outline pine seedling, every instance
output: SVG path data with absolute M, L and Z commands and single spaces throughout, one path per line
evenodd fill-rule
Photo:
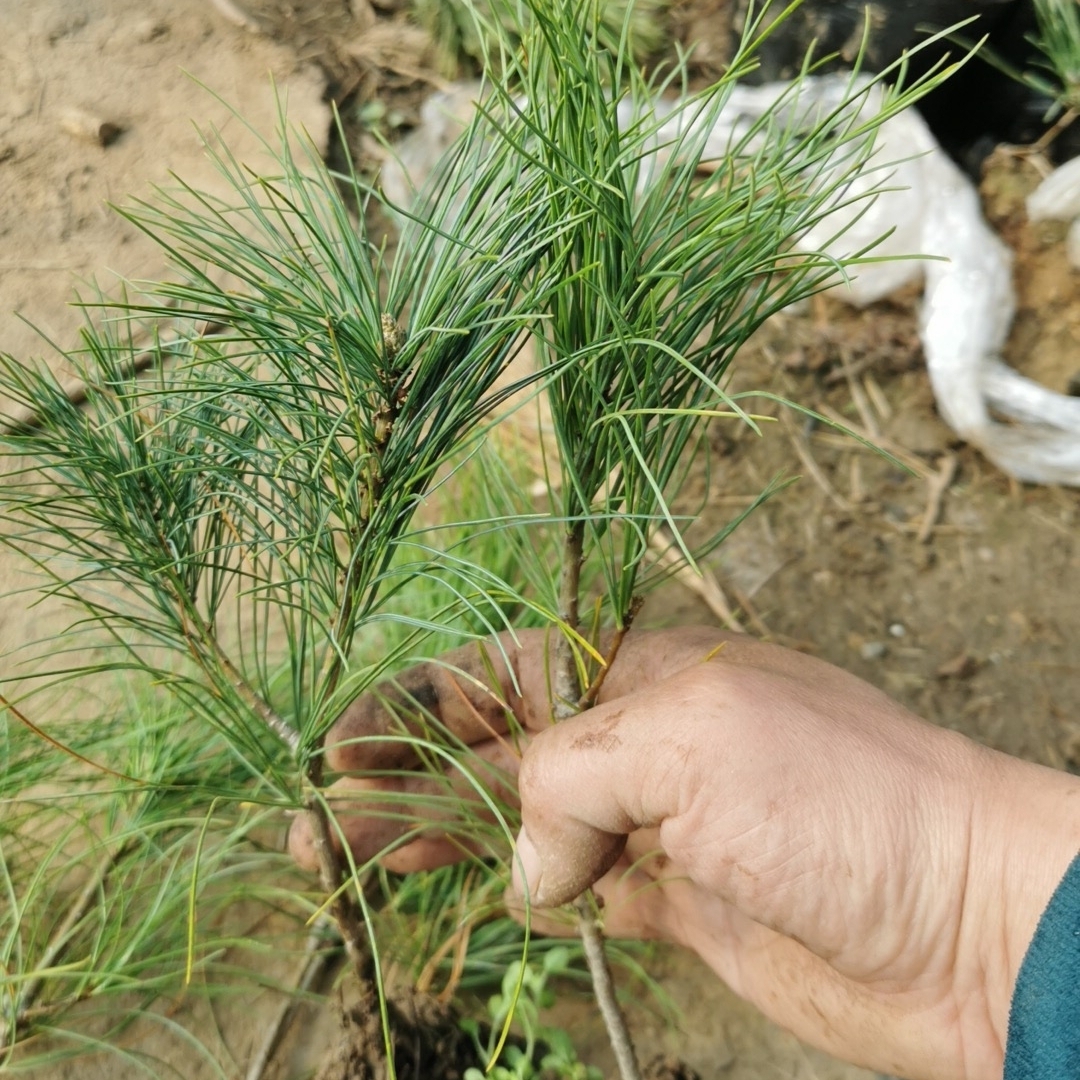
M 1042 92 L 1055 99 L 1060 107 L 1076 111 L 1080 106 L 1080 9 L 1074 0 L 1036 0 L 1034 5 L 1038 30 L 1032 42 L 1046 58 L 1042 66 L 1051 73 L 1057 84 L 1032 84 Z
M 496 52 L 491 46 L 501 38 L 518 45 L 523 32 L 527 33 L 531 17 L 528 6 L 519 0 L 413 0 L 412 7 L 418 22 L 427 32 L 435 52 L 435 63 L 440 73 L 449 78 L 458 78 L 472 66 L 483 69 L 495 58 Z M 604 0 L 598 30 L 602 44 L 613 52 L 618 52 L 629 16 L 627 43 L 632 61 L 642 64 L 661 50 L 666 38 L 665 25 L 668 6 L 667 0 L 638 0 L 629 4 L 624 0 Z
M 141 1075 L 170 1074 L 170 1055 L 183 1052 L 193 1075 L 220 1075 L 228 1055 L 205 1020 L 205 1008 L 223 1009 L 228 1031 L 231 1001 L 264 986 L 295 995 L 303 972 L 322 971 L 339 948 L 318 909 L 325 900 L 280 849 L 281 795 L 273 777 L 188 709 L 105 676 L 103 715 L 47 723 L 50 744 L 12 712 L 0 717 L 0 938 L 0 1057 L 6 1072 L 32 1074 L 77 1053 L 106 1052 Z M 444 632 L 424 632 L 424 653 L 438 653 L 506 618 L 518 626 L 539 624 L 533 607 L 476 597 L 474 611 L 459 604 L 459 581 L 429 575 L 433 555 L 483 568 L 496 579 L 519 580 L 520 545 L 502 541 L 523 531 L 506 527 L 520 512 L 520 493 L 507 489 L 509 470 L 486 448 L 457 465 L 425 502 L 425 526 L 414 528 L 395 559 L 394 618 L 369 625 L 351 659 L 354 673 L 381 666 L 384 656 L 416 651 L 417 626 L 443 625 Z M 523 930 L 505 916 L 496 919 L 504 880 L 497 870 L 473 860 L 456 885 L 422 875 L 404 882 L 380 872 L 373 934 L 398 967 L 415 963 L 415 976 L 481 989 L 499 983 L 506 965 L 523 956 Z M 507 839 L 495 826 L 479 827 L 464 813 L 454 813 L 465 838 L 503 852 Z M 455 922 L 464 910 L 473 926 L 464 956 Z M 477 523 L 463 528 L 447 522 L 444 503 Z M 297 954 L 300 924 L 315 916 L 302 956 Z M 421 813 L 404 800 L 398 809 L 410 825 Z M 278 744 L 279 769 L 290 773 L 287 747 Z M 456 812 L 449 783 L 436 794 Z M 150 1049 L 143 1037 L 154 1029 L 163 1047 Z M 269 691 L 280 702 L 288 689 L 278 684 Z M 456 934 L 453 953 L 439 947 Z M 35 700 L 33 714 L 53 713 Z
M 79 606 L 79 629 L 96 631 L 97 655 L 80 673 L 128 672 L 168 689 L 190 713 L 220 732 L 284 807 L 302 806 L 312 819 L 325 895 L 356 969 L 367 973 L 373 957 L 333 839 L 331 815 L 322 795 L 322 737 L 348 697 L 376 678 L 434 624 L 412 623 L 412 633 L 348 686 L 349 660 L 359 628 L 398 617 L 390 601 L 406 579 L 437 575 L 432 560 L 399 560 L 415 511 L 446 467 L 519 384 L 500 379 L 530 327 L 548 283 L 537 269 L 537 249 L 558 240 L 539 177 L 522 177 L 510 143 L 492 141 L 490 122 L 480 116 L 439 171 L 422 213 L 406 226 L 392 262 L 357 228 L 335 183 L 313 151 L 298 159 L 282 130 L 279 175 L 255 177 L 225 151 L 212 152 L 232 194 L 219 198 L 181 185 L 124 213 L 167 251 L 177 280 L 148 286 L 144 298 L 97 303 L 80 348 L 65 355 L 86 386 L 85 406 L 74 403 L 48 367 L 0 360 L 0 388 L 16 408 L 2 442 L 8 473 L 3 496 L 6 543 L 25 554 L 51 582 L 47 590 Z M 476 612 L 483 634 L 499 628 L 484 620 L 487 583 L 483 570 L 459 559 L 438 570 L 456 585 L 448 620 L 465 608 Z M 38 683 L 67 683 L 76 673 L 62 663 Z M 148 378 L 135 373 L 148 349 L 154 362 Z M 362 203 L 367 193 L 352 176 L 352 197 Z M 144 325 L 152 327 L 148 346 L 137 337 Z
M 628 60 L 626 21 L 621 49 L 604 47 L 601 4 L 587 0 L 525 0 L 533 25 L 521 50 L 505 43 L 503 60 L 524 92 L 521 101 L 504 98 L 528 134 L 519 151 L 545 179 L 552 213 L 574 223 L 548 253 L 556 282 L 540 332 L 560 477 L 552 498 L 565 532 L 556 605 L 563 634 L 556 649 L 553 714 L 557 720 L 591 706 L 639 605 L 638 592 L 655 531 L 664 526 L 688 563 L 695 560 L 672 507 L 691 447 L 707 418 L 728 418 L 757 423 L 724 388 L 728 367 L 739 348 L 770 315 L 825 288 L 873 257 L 861 249 L 842 257 L 792 250 L 799 238 L 844 206 L 850 219 L 875 193 L 854 194 L 851 181 L 870 166 L 877 127 L 948 75 L 940 69 L 915 85 L 884 90 L 881 109 L 867 108 L 882 79 L 903 75 L 903 63 L 873 82 L 854 76 L 837 101 L 807 105 L 801 97 L 812 63 L 762 118 L 733 132 L 718 150 L 713 139 L 734 85 L 753 68 L 755 52 L 768 32 L 761 13 L 750 17 L 742 45 L 720 82 L 698 95 L 686 95 L 665 115 L 659 103 L 677 81 L 678 69 L 663 79 L 646 77 Z M 577 903 L 585 951 L 623 1080 L 641 1075 L 606 970 L 594 907 L 587 896 Z M 600 642 L 581 649 L 581 573 L 590 559 L 597 568 L 612 634 L 602 663 L 595 664 Z
M 67 754 L 45 747 L 40 736 L 12 718 L 0 722 L 0 970 L 0 1067 L 6 1074 L 33 1073 L 76 1053 L 102 1048 L 124 1056 L 128 1029 L 135 1022 L 156 1026 L 165 1040 L 187 1044 L 187 1054 L 216 1072 L 214 1048 L 152 1007 L 158 998 L 181 993 L 194 1003 L 205 995 L 220 998 L 235 986 L 272 983 L 253 961 L 274 934 L 266 925 L 259 944 L 250 928 L 273 918 L 280 929 L 296 925 L 305 913 L 296 896 L 301 880 L 282 853 L 268 849 L 264 841 L 279 814 L 272 799 L 262 808 L 263 786 L 223 737 L 208 736 L 180 710 L 155 711 L 152 698 L 131 698 L 114 706 L 109 715 L 49 724 L 50 737 L 67 747 Z M 108 762 L 112 776 L 85 765 L 87 761 Z
M 1033 151 L 1044 150 L 1080 113 L 1080 4 L 1075 0 L 1032 0 L 1037 29 L 1035 33 L 1025 35 L 1025 39 L 1035 50 L 1023 68 L 1011 63 L 989 46 L 982 45 L 979 56 L 1008 77 L 1022 84 L 1049 102 L 1042 120 L 1051 125 L 1032 146 Z M 967 50 L 974 51 L 979 46 L 955 34 L 954 39 Z
M 1044 119 L 1055 123 L 1035 144 L 1042 148 L 1074 121 L 1080 110 L 1080 4 L 1075 0 L 1035 0 L 1034 6 L 1038 31 L 1030 40 L 1043 58 L 1034 65 L 1042 71 L 1028 69 L 1019 74 L 1019 78 L 1035 91 L 1049 98 L 1051 102 Z

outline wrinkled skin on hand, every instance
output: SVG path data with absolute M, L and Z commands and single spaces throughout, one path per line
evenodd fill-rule
M 1080 783 L 1074 778 L 988 751 L 953 732 L 928 725 L 865 682 L 811 657 L 705 627 L 628 634 L 591 711 L 553 725 L 543 631 L 501 639 L 512 674 L 497 650 L 471 646 L 413 670 L 347 709 L 328 738 L 328 766 L 346 774 L 414 765 L 407 746 L 377 739 L 401 729 L 387 703 L 419 703 L 486 760 L 517 779 L 524 824 L 515 861 L 514 886 L 540 908 L 563 904 L 596 881 L 609 936 L 661 938 L 693 949 L 737 992 L 805 1041 L 854 1063 L 912 1078 L 1000 1078 L 1010 990 L 1040 913 L 1080 844 Z M 371 858 L 403 834 L 406 824 L 371 812 L 370 791 L 439 791 L 438 782 L 418 775 L 379 780 L 345 775 L 330 791 L 338 806 L 359 788 L 370 794 L 362 814 L 342 815 L 343 830 L 358 858 Z M 433 814 L 428 830 L 383 860 L 394 871 L 434 867 L 462 857 Z M 301 817 L 290 834 L 290 851 L 303 866 L 313 866 L 311 838 Z M 508 735 L 507 709 L 530 736 L 521 761 Z M 541 923 L 554 931 L 564 924 L 549 916 Z

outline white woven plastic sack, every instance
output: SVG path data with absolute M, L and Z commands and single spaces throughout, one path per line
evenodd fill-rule
M 923 262 L 925 281 L 920 333 L 940 414 L 959 436 L 976 445 L 1004 471 L 1024 481 L 1080 486 L 1080 400 L 1057 394 L 1011 370 L 1000 358 L 1015 308 L 1010 253 L 985 223 L 975 188 L 935 143 L 920 115 L 910 109 L 883 126 L 880 153 L 926 144 L 928 150 L 914 162 L 918 175 L 904 177 L 915 197 L 909 205 L 922 204 L 919 252 L 946 257 L 947 262 Z M 893 217 L 904 213 L 904 192 L 881 195 L 878 210 Z M 991 408 L 1013 423 L 999 423 L 991 416 Z
M 847 194 L 869 191 L 888 177 L 887 189 L 869 206 L 839 210 L 799 240 L 799 247 L 842 256 L 859 250 L 893 229 L 873 254 L 935 256 L 935 260 L 908 260 L 862 267 L 853 281 L 837 286 L 837 294 L 862 307 L 919 278 L 925 282 L 919 332 L 939 413 L 956 434 L 978 447 L 1004 471 L 1024 481 L 1080 486 L 1080 400 L 1057 394 L 1013 371 L 999 357 L 1011 326 L 1016 302 L 1011 279 L 1011 254 L 985 223 L 975 188 L 943 152 L 919 114 L 910 109 L 887 121 L 880 130 L 873 157 Z M 739 113 L 715 138 L 726 141 L 748 117 L 762 116 L 788 88 L 787 83 L 755 88 L 737 88 L 730 103 Z M 810 113 L 839 104 L 850 85 L 850 77 L 841 75 L 805 80 L 797 107 Z M 1046 201 L 1054 206 L 1065 205 L 1080 216 L 1080 166 L 1075 166 Z M 860 107 L 864 116 L 879 108 L 880 94 L 875 88 Z M 844 223 L 850 226 L 838 240 L 830 240 Z

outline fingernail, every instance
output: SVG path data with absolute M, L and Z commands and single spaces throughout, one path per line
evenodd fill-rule
M 540 856 L 524 828 L 522 828 L 518 835 L 512 871 L 512 888 L 522 898 L 528 897 L 533 904 L 542 905 L 542 865 Z

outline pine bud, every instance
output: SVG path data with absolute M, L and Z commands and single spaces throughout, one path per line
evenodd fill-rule
M 381 325 L 384 353 L 388 364 L 392 366 L 395 359 L 406 341 L 406 333 L 389 313 L 383 313 L 381 317 Z

